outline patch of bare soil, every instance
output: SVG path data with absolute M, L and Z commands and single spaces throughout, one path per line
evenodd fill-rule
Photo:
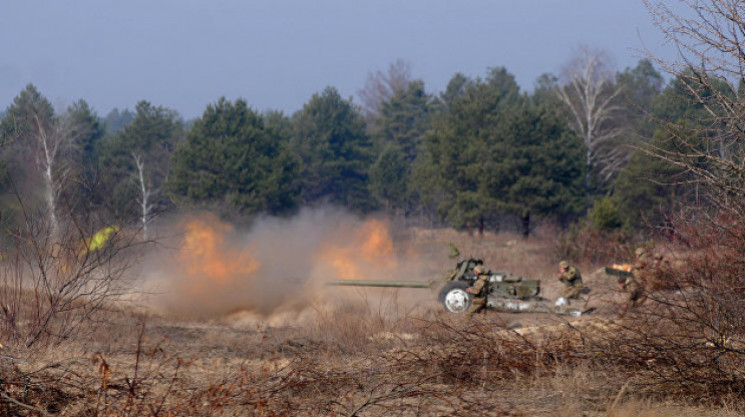
M 447 313 L 436 301 L 436 289 L 342 289 L 326 292 L 304 305 L 267 314 L 251 309 L 203 316 L 140 308 L 119 307 L 106 313 L 94 331 L 49 349 L 29 351 L 20 346 L 7 346 L 0 351 L 0 415 L 214 415 L 437 416 L 441 415 L 580 416 L 736 416 L 741 410 L 737 404 L 704 407 L 673 400 L 657 399 L 630 386 L 634 368 L 600 359 L 598 346 L 626 328 L 617 317 L 617 304 L 625 297 L 615 291 L 614 278 L 606 276 L 599 265 L 581 265 L 586 284 L 592 291 L 576 303 L 595 310 L 589 315 L 578 317 L 531 313 L 520 314 L 489 311 L 474 318 Z M 398 231 L 394 238 L 398 257 L 417 256 L 416 279 L 438 279 L 452 265 L 445 242 L 453 242 L 463 254 L 482 257 L 491 269 L 509 271 L 530 279 L 543 279 L 545 297 L 552 298 L 559 289 L 550 242 L 505 235 L 474 236 L 449 230 L 436 231 L 411 229 Z

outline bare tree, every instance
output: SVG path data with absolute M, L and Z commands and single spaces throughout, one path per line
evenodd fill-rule
M 371 122 L 380 115 L 381 105 L 392 98 L 399 91 L 405 89 L 412 80 L 411 69 L 411 64 L 401 59 L 399 59 L 389 65 L 387 72 L 379 70 L 373 73 L 368 73 L 364 88 L 358 91 L 358 95 L 362 102 L 362 106 L 366 120 Z
M 57 345 L 72 336 L 83 328 L 83 324 L 95 321 L 97 312 L 126 292 L 124 277 L 132 264 L 131 251 L 134 247 L 130 237 L 126 236 L 117 229 L 113 229 L 105 245 L 90 238 L 93 229 L 74 222 L 71 216 L 66 216 L 56 226 L 60 232 L 56 237 L 50 231 L 49 217 L 44 213 L 37 214 L 25 207 L 23 201 L 18 199 L 23 211 L 24 223 L 17 230 L 3 237 L 13 245 L 4 251 L 5 258 L 0 271 L 0 332 L 6 340 L 27 348 L 39 345 Z
M 150 198 L 156 191 L 148 187 L 145 177 L 145 164 L 143 158 L 133 152 L 133 158 L 134 158 L 137 170 L 137 181 L 140 187 L 140 194 L 139 201 L 141 209 L 141 221 L 142 225 L 143 241 L 147 241 L 149 237 L 148 234 L 148 227 L 153 215 L 153 205 Z
M 745 214 L 745 120 L 745 101 L 742 96 L 745 79 L 745 12 L 742 1 L 732 0 L 689 0 L 680 2 L 689 8 L 683 13 L 674 12 L 661 2 L 645 1 L 657 25 L 679 50 L 679 60 L 671 61 L 652 57 L 663 69 L 678 80 L 693 104 L 703 108 L 707 118 L 700 120 L 694 125 L 675 123 L 669 124 L 666 133 L 675 146 L 670 149 L 650 148 L 649 152 L 687 170 L 707 192 L 707 202 L 738 216 Z
M 669 270 L 661 269 L 658 279 L 664 289 L 649 288 L 649 298 L 617 334 L 621 336 L 610 341 L 617 348 L 614 363 L 641 363 L 651 379 L 670 387 L 678 387 L 687 394 L 700 393 L 711 398 L 721 398 L 745 385 L 745 376 L 742 371 L 745 360 L 745 314 L 742 307 L 745 302 L 745 163 L 745 107 L 743 84 L 745 77 L 745 8 L 741 0 L 683 0 L 675 11 L 659 1 L 647 1 L 646 5 L 658 26 L 679 51 L 678 60 L 668 60 L 652 57 L 658 65 L 675 78 L 675 85 L 697 110 L 694 120 L 665 120 L 658 134 L 664 135 L 664 145 L 647 144 L 642 151 L 683 169 L 697 193 L 696 201 L 681 202 L 677 212 L 669 214 L 665 231 L 671 242 L 681 244 L 670 251 L 677 256 Z
M 575 133 L 582 139 L 586 147 L 585 166 L 586 164 L 585 184 L 588 207 L 590 203 L 591 175 L 593 169 L 598 168 L 602 179 L 607 180 L 616 172 L 627 156 L 628 150 L 613 144 L 624 130 L 616 124 L 614 119 L 622 108 L 615 102 L 621 91 L 615 84 L 613 72 L 607 68 L 608 59 L 604 53 L 582 47 L 564 68 L 563 73 L 566 81 L 557 91 L 560 98 L 571 113 L 570 124 Z
M 66 149 L 72 147 L 73 141 L 72 134 L 74 128 L 71 115 L 67 113 L 56 117 L 49 123 L 45 123 L 38 115 L 34 114 L 35 130 L 31 135 L 35 139 L 34 154 L 37 165 L 41 173 L 44 187 L 44 197 L 47 207 L 51 232 L 54 237 L 59 233 L 59 223 L 57 212 L 58 201 L 64 184 L 70 180 L 71 172 L 62 159 L 62 155 Z

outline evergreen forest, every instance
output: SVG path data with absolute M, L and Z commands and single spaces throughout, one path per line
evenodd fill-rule
M 184 121 L 176 111 L 142 100 L 132 109 L 115 109 L 102 117 L 83 98 L 65 108 L 55 108 L 36 86 L 29 83 L 0 114 L 0 213 L 5 227 L 15 228 L 30 211 L 45 212 L 54 224 L 60 215 L 99 224 L 138 225 L 146 229 L 160 214 L 197 209 L 210 210 L 233 219 L 250 219 L 259 215 L 290 216 L 302 207 L 331 205 L 361 214 L 384 213 L 411 225 L 489 231 L 514 231 L 529 236 L 541 222 L 564 228 L 588 218 L 603 228 L 635 229 L 643 225 L 662 225 L 671 207 L 696 200 L 697 190 L 686 171 L 664 161 L 652 150 L 671 146 L 665 124 L 698 128 L 706 121 L 705 110 L 680 78 L 665 79 L 649 59 L 621 71 L 609 70 L 602 52 L 581 50 L 559 76 L 547 73 L 536 80 L 533 91 L 522 91 L 506 67 L 488 68 L 482 76 L 453 75 L 443 92 L 432 92 L 399 60 L 386 70 L 369 74 L 358 103 L 329 86 L 315 94 L 294 114 L 258 109 L 249 100 L 220 98 L 206 106 L 200 118 Z

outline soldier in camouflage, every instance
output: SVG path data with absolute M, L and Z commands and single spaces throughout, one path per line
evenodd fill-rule
M 645 288 L 634 276 L 626 276 L 624 277 L 619 277 L 618 282 L 621 289 L 629 294 L 627 302 L 622 307 L 619 317 L 624 317 L 627 312 L 635 308 L 646 300 L 647 297 Z
M 650 271 L 651 267 L 650 256 L 649 252 L 643 247 L 640 247 L 635 250 L 636 259 L 632 268 L 632 272 L 633 276 L 639 284 L 643 285 L 647 283 L 647 276 Z
M 467 292 L 473 295 L 471 306 L 468 311 L 471 317 L 482 311 L 486 308 L 486 298 L 488 290 L 489 274 L 483 266 L 478 265 L 472 270 L 476 276 L 476 280 L 472 286 L 466 289 Z
M 560 298 L 557 302 L 557 304 L 561 304 L 567 300 L 572 299 L 578 299 L 584 288 L 580 271 L 576 268 L 572 266 L 571 267 L 567 261 L 561 261 L 559 264 L 559 270 L 558 279 L 565 285 L 560 294 Z
M 649 275 L 656 266 L 657 262 L 653 265 L 650 261 L 650 253 L 645 249 L 641 247 L 635 250 L 636 259 L 632 268 L 632 276 L 622 277 L 618 278 L 618 283 L 622 291 L 628 292 L 628 300 L 623 306 L 621 311 L 618 317 L 623 317 L 627 312 L 641 304 L 647 299 L 647 293 L 646 288 L 649 283 Z

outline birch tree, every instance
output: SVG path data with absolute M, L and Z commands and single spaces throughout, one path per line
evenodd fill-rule
M 148 234 L 148 229 L 150 221 L 153 215 L 152 212 L 153 206 L 150 198 L 154 191 L 148 187 L 145 177 L 145 163 L 142 157 L 136 153 L 132 153 L 137 171 L 136 176 L 136 180 L 140 188 L 140 195 L 137 201 L 140 203 L 141 213 L 141 221 L 143 237 L 143 241 L 147 241 L 149 237 Z
M 137 103 L 135 119 L 106 142 L 102 150 L 101 165 L 105 167 L 103 174 L 105 187 L 109 201 L 115 214 L 124 222 L 135 221 L 143 225 L 143 221 L 150 222 L 156 214 L 167 209 L 171 204 L 169 200 L 155 191 L 165 183 L 171 168 L 171 153 L 183 135 L 183 126 L 176 112 L 160 106 L 155 106 L 145 100 Z M 143 220 L 143 208 L 148 213 Z M 147 192 L 143 192 L 143 186 Z
M 36 161 L 42 175 L 44 190 L 44 197 L 47 207 L 52 236 L 58 235 L 59 222 L 57 215 L 57 203 L 62 189 L 61 184 L 67 180 L 69 170 L 60 163 L 60 153 L 64 146 L 70 144 L 70 119 L 66 115 L 54 119 L 47 128 L 39 117 L 35 115 L 37 129 L 33 136 L 36 140 Z
M 359 91 L 358 95 L 362 103 L 363 114 L 368 124 L 372 124 L 381 114 L 382 107 L 383 103 L 390 101 L 397 93 L 407 88 L 412 81 L 411 68 L 411 64 L 406 61 L 400 59 L 390 64 L 386 72 L 379 70 L 375 72 L 368 73 L 364 88 Z
M 585 143 L 585 190 L 588 206 L 591 204 L 592 174 L 596 170 L 602 180 L 608 181 L 628 157 L 628 149 L 619 146 L 614 142 L 623 132 L 622 128 L 616 124 L 614 119 L 621 109 L 616 100 L 622 90 L 615 85 L 613 72 L 607 68 L 608 58 L 601 52 L 582 47 L 564 68 L 563 73 L 566 82 L 556 91 L 569 112 L 571 128 Z
M 15 99 L 0 127 L 5 140 L 11 149 L 6 152 L 6 158 L 14 158 L 33 161 L 33 170 L 29 170 L 27 166 L 16 166 L 17 172 L 25 171 L 26 175 L 38 175 L 41 181 L 41 194 L 46 210 L 50 233 L 56 237 L 59 228 L 58 209 L 58 201 L 65 185 L 71 181 L 72 172 L 65 156 L 74 146 L 74 132 L 76 132 L 73 114 L 71 109 L 56 117 L 50 103 L 36 89 L 33 85 L 29 84 Z

